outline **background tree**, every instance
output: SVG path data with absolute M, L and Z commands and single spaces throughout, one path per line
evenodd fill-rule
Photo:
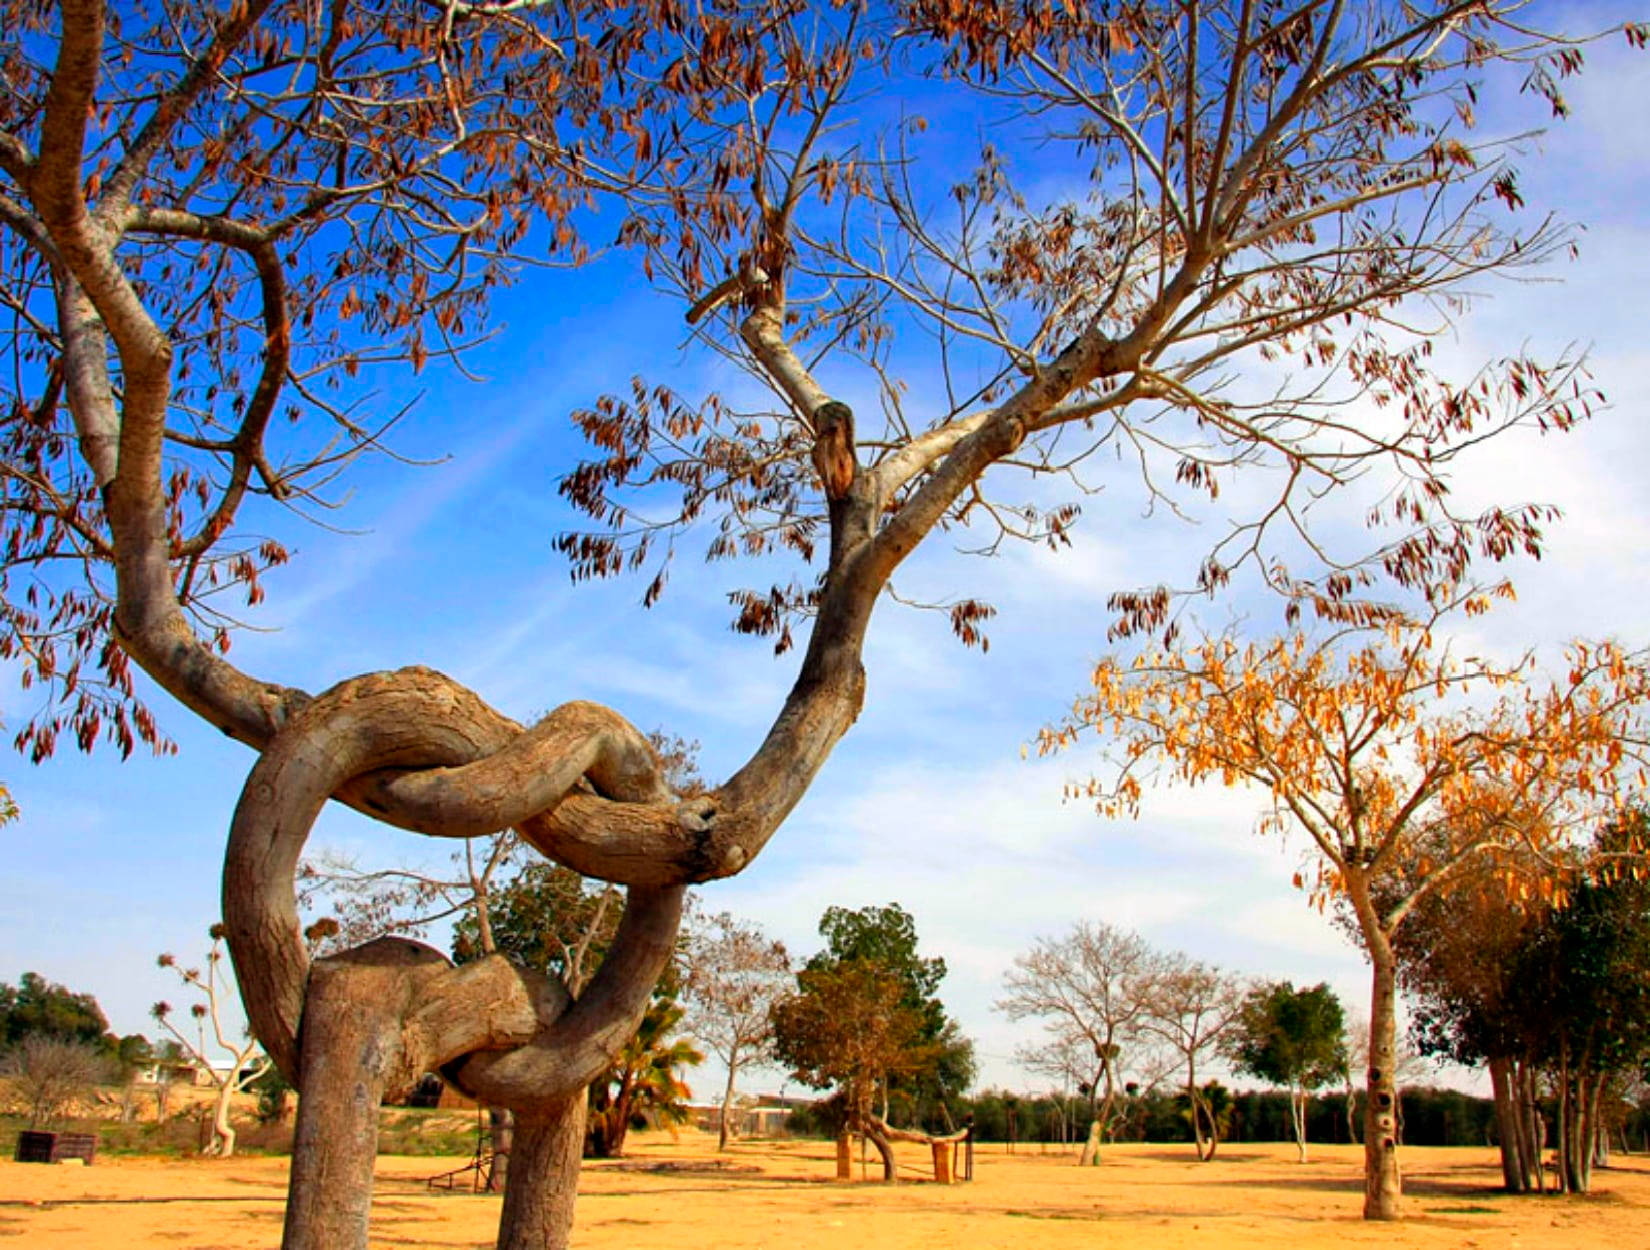
M 1089 1112 L 1095 1127 L 1079 1163 L 1093 1163 L 1094 1150 L 1111 1130 L 1121 1086 L 1119 1078 L 1129 1048 L 1147 1038 L 1146 1017 L 1166 961 L 1137 934 L 1103 923 L 1082 921 L 1062 938 L 1039 938 L 1031 950 L 1016 956 L 1004 979 L 1005 993 L 996 1006 L 1012 1020 L 1040 1019 L 1056 1043 L 1079 1048 L 1086 1053 Z
M 1553 100 L 1575 49 L 1530 31 L 1517 0 L 1298 6 L 1289 0 L 1115 6 L 901 4 L 896 21 L 858 2 L 805 12 L 756 0 L 687 11 L 672 3 L 535 5 L 349 0 L 325 7 L 257 0 L 228 9 L 12 1 L 0 9 L 14 52 L 0 96 L 0 213 L 11 320 L 6 388 L 4 647 L 53 698 L 19 739 L 38 758 L 68 729 L 81 746 L 165 742 L 132 686 L 132 661 L 186 707 L 260 752 L 231 831 L 223 910 L 250 1018 L 274 1061 L 302 1087 L 288 1245 L 363 1246 L 374 1131 L 354 1077 L 303 1059 L 303 1047 L 363 1054 L 347 1023 L 371 1003 L 400 1053 L 384 1081 L 446 1065 L 472 1093 L 529 1114 L 530 1167 L 505 1196 L 500 1245 L 566 1241 L 572 1123 L 585 1086 L 640 1017 L 671 948 L 685 885 L 744 868 L 799 800 L 865 697 L 860 653 L 872 609 L 902 562 L 934 527 L 978 519 L 996 534 L 1060 540 L 1076 508 L 1003 509 L 993 465 L 1045 472 L 1136 459 L 1148 493 L 1197 497 L 1252 463 L 1277 469 L 1278 492 L 1235 521 L 1200 573 L 1209 589 L 1246 563 L 1289 594 L 1314 592 L 1265 553 L 1272 524 L 1299 525 L 1304 500 L 1376 463 L 1410 479 L 1383 510 L 1427 530 L 1381 553 L 1400 579 L 1537 539 L 1532 509 L 1454 518 L 1443 475 L 1455 454 L 1511 420 L 1567 425 L 1586 407 L 1567 371 L 1522 356 L 1451 386 L 1410 345 L 1411 295 L 1441 301 L 1488 271 L 1539 261 L 1566 241 L 1546 226 L 1516 231 L 1517 180 L 1492 147 L 1468 145 L 1476 75 L 1497 60 L 1530 66 L 1527 82 Z M 487 298 L 533 241 L 576 259 L 585 205 L 606 195 L 644 274 L 681 300 L 700 343 L 733 357 L 772 391 L 771 412 L 683 400 L 659 384 L 604 398 L 576 418 L 599 450 L 563 482 L 595 530 L 560 541 L 581 577 L 641 566 L 698 521 L 715 554 L 784 552 L 825 567 L 735 599 L 739 628 L 789 644 L 795 620 L 814 622 L 792 693 L 747 765 L 703 801 L 679 802 L 633 729 L 605 709 L 571 704 L 528 732 L 427 669 L 352 678 L 319 697 L 243 672 L 227 657 L 229 591 L 256 602 L 260 574 L 288 553 L 261 533 L 271 505 L 308 506 L 351 455 L 379 445 L 377 424 L 327 389 L 383 362 L 451 356 L 486 326 Z M 290 880 L 315 813 L 334 793 L 386 821 L 434 835 L 470 837 L 516 826 L 556 862 L 632 889 L 609 969 L 575 1002 L 486 959 L 459 973 L 401 941 L 309 965 Z M 906 74 L 975 114 L 979 133 L 1041 156 L 1020 178 L 991 146 L 963 180 L 954 136 L 879 135 L 873 109 Z M 1261 399 L 1220 390 L 1219 381 L 1262 353 L 1342 369 Z M 1146 586 L 1117 599 L 1126 627 L 1165 623 L 1170 589 Z M 829 386 L 881 391 L 886 428 L 862 430 Z M 892 357 L 895 328 L 930 328 L 937 351 L 913 370 Z M 1345 418 L 1332 401 L 1373 390 L 1395 399 L 1394 418 Z M 975 641 L 989 608 L 967 600 L 948 606 L 955 631 Z M 630 503 L 681 491 L 658 524 Z M 406 1026 L 412 1017 L 452 1022 L 440 1037 Z
M 123 1085 L 121 1112 L 121 1122 L 129 1122 L 135 1117 L 139 1078 L 147 1071 L 152 1071 L 157 1058 L 154 1047 L 148 1038 L 140 1034 L 132 1034 L 120 1038 L 114 1053 L 114 1063 Z
M 686 1104 L 692 1093 L 682 1079 L 681 1070 L 701 1063 L 704 1057 L 688 1040 L 671 1036 L 681 1023 L 683 1010 L 667 992 L 656 994 L 640 1025 L 605 1072 L 591 1085 L 585 1151 L 587 1157 L 608 1158 L 621 1156 L 628 1130 L 649 1123 L 666 1127 L 685 1122 L 689 1114 Z
M 529 861 L 490 893 L 485 923 L 478 912 L 464 914 L 453 927 L 453 952 L 460 962 L 470 962 L 495 952 L 503 952 L 521 965 L 555 974 L 575 997 L 583 992 L 617 933 L 622 913 L 620 892 L 603 883 L 591 881 L 563 866 Z
M 1178 954 L 1169 957 L 1149 987 L 1147 1006 L 1140 1027 L 1162 1039 L 1183 1066 L 1183 1092 L 1199 1160 L 1213 1160 L 1222 1132 L 1221 1112 L 1229 1108 L 1211 1103 L 1208 1086 L 1198 1084 L 1199 1059 L 1217 1052 L 1228 1030 L 1236 1023 L 1244 1001 L 1243 984 L 1216 967 Z
M 24 972 L 15 987 L 0 981 L 0 1050 L 8 1049 L 31 1035 L 39 1035 L 101 1048 L 109 1034 L 109 1023 L 92 995 L 76 993 L 63 986 L 50 982 L 35 972 Z
M 1089 1047 L 1085 1039 L 1067 1035 L 1056 1034 L 1037 1044 L 1023 1044 L 1016 1048 L 1015 1057 L 1018 1064 L 1027 1070 L 1048 1077 L 1056 1083 L 1049 1097 L 1061 1127 L 1060 1141 L 1069 1143 L 1077 1126 L 1078 1097 L 1086 1108 L 1090 1106 L 1092 1067 Z
M 1528 1016 L 1518 988 L 1518 954 L 1535 919 L 1535 909 L 1508 896 L 1505 873 L 1512 871 L 1531 880 L 1541 876 L 1539 865 L 1515 859 L 1498 864 L 1485 860 L 1466 867 L 1448 895 L 1434 893 L 1419 900 L 1395 942 L 1400 980 L 1410 1005 L 1411 1033 L 1420 1052 L 1470 1066 L 1486 1065 L 1490 1076 L 1504 1186 L 1511 1194 L 1544 1188 L 1539 1064 L 1532 1039 L 1536 1022 Z
M 922 1013 L 908 1004 L 908 986 L 898 975 L 882 965 L 866 960 L 845 960 L 806 966 L 797 974 L 796 992 L 774 1004 L 773 1015 L 776 1054 L 799 1082 L 813 1089 L 837 1089 L 842 1102 L 841 1136 L 856 1132 L 876 1146 L 883 1163 L 885 1182 L 898 1179 L 892 1146 L 874 1106 L 892 1081 L 915 1073 L 933 1061 L 931 1044 L 924 1040 L 926 1021 Z
M 1514 974 L 1521 1010 L 1554 1093 L 1559 1189 L 1582 1194 L 1590 1190 L 1594 1160 L 1607 1146 L 1602 1102 L 1611 1080 L 1643 1069 L 1650 1060 L 1650 883 L 1642 864 L 1627 868 L 1608 860 L 1602 869 L 1579 880 L 1560 906 L 1546 911 L 1524 931 L 1524 940 L 1514 957 Z M 1650 822 L 1642 808 L 1630 810 L 1599 833 L 1598 848 L 1607 854 L 1643 845 Z
M 521 843 L 508 831 L 483 839 L 468 839 L 450 858 L 448 871 L 404 866 L 364 868 L 353 858 L 326 851 L 299 864 L 299 905 L 336 925 L 320 945 L 322 951 L 347 949 L 386 935 L 424 936 L 432 926 L 459 919 L 466 920 L 477 950 L 491 950 L 491 894 L 494 881 L 522 862 Z
M 1229 1039 L 1228 1053 L 1237 1069 L 1289 1090 L 1292 1125 L 1301 1163 L 1307 1160 L 1306 1109 L 1310 1092 L 1336 1079 L 1345 1068 L 1344 1013 L 1339 1000 L 1325 983 L 1298 991 L 1287 981 L 1254 987 L 1245 997 Z
M 1641 765 L 1650 668 L 1615 644 L 1573 645 L 1565 676 L 1542 687 L 1529 682 L 1531 662 L 1507 666 L 1452 655 L 1441 634 L 1457 613 L 1469 618 L 1488 609 L 1489 595 L 1444 587 L 1413 618 L 1389 608 L 1374 626 L 1342 628 L 1314 639 L 1298 632 L 1262 645 L 1209 637 L 1170 650 L 1142 652 L 1130 666 L 1108 658 L 1094 669 L 1093 687 L 1062 726 L 1043 733 L 1045 751 L 1069 745 L 1089 726 L 1115 738 L 1115 775 L 1079 788 L 1109 814 L 1138 811 L 1142 773 L 1194 784 L 1214 780 L 1259 786 L 1271 802 L 1261 829 L 1306 834 L 1316 867 L 1311 881 L 1295 876 L 1321 905 L 1343 894 L 1372 971 L 1365 1133 L 1365 1218 L 1397 1218 L 1401 1199 L 1394 1081 L 1397 993 L 1395 935 L 1417 903 L 1429 893 L 1448 890 L 1468 863 L 1526 851 L 1554 867 L 1541 888 L 1562 890 L 1555 848 L 1616 804 L 1620 788 Z
M 947 972 L 944 958 L 920 956 L 914 918 L 897 903 L 853 909 L 831 906 L 822 915 L 818 929 L 828 945 L 806 962 L 806 969 L 817 970 L 858 962 L 893 976 L 902 986 L 901 1005 L 919 1021 L 912 1054 L 921 1051 L 921 1062 L 895 1064 L 879 1084 L 881 1117 L 885 1122 L 898 1118 L 917 1125 L 936 1116 L 949 1132 L 954 1129 L 947 1102 L 967 1089 L 974 1076 L 973 1047 L 947 1013 L 937 991 Z
M 233 1095 L 247 1091 L 273 1066 L 268 1056 L 260 1053 L 260 1042 L 249 1032 L 237 1042 L 231 1038 L 224 1025 L 224 1011 L 234 997 L 233 987 L 222 969 L 224 930 L 220 923 L 210 927 L 210 945 L 203 968 L 180 968 L 173 954 L 161 954 L 157 960 L 158 966 L 175 970 L 182 983 L 202 998 L 188 1009 L 196 1027 L 193 1036 L 180 1029 L 173 1020 L 171 1004 L 161 1001 L 152 1006 L 151 1015 L 209 1080 L 215 1091 L 211 1139 L 202 1146 L 202 1153 L 228 1158 L 234 1154 L 236 1135 L 230 1117 Z M 207 1025 L 211 1026 L 211 1045 L 207 1042 Z M 224 1054 L 230 1056 L 227 1064 L 221 1063 Z
M 794 986 L 789 955 L 782 943 L 769 939 L 759 927 L 723 912 L 703 918 L 694 924 L 685 943 L 682 995 L 686 1013 L 683 1027 L 725 1065 L 727 1073 L 719 1122 L 718 1149 L 727 1148 L 737 1073 L 746 1064 L 765 1062 L 773 1057 L 772 1007 Z
M 86 1096 L 110 1074 L 109 1056 L 97 1046 L 44 1032 L 30 1033 L 0 1056 L 0 1075 L 11 1080 L 28 1109 L 29 1127 L 43 1130 L 64 1116 L 75 1101 Z

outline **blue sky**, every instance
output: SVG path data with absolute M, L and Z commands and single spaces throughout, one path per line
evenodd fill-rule
M 704 889 L 705 904 L 760 921 L 801 955 L 817 948 L 814 925 L 825 906 L 900 902 L 915 915 L 925 949 L 951 965 L 943 996 L 979 1049 L 982 1084 L 1024 1083 L 1011 1054 L 1032 1035 L 991 1010 L 1012 955 L 1082 919 L 1108 921 L 1241 973 L 1332 983 L 1354 1010 L 1368 997 L 1361 957 L 1288 884 L 1304 848 L 1254 834 L 1258 797 L 1215 789 L 1149 792 L 1139 821 L 1107 822 L 1060 797 L 1064 782 L 1087 775 L 1092 756 L 1023 761 L 1020 748 L 1066 707 L 1105 644 L 1105 597 L 1116 588 L 1189 575 L 1209 539 L 1202 530 L 1141 512 L 1125 487 L 1090 504 L 1072 551 L 1018 549 L 987 563 L 956 554 L 968 537 L 934 535 L 898 582 L 913 594 L 976 593 L 998 607 L 989 654 L 958 647 L 941 617 L 882 604 L 872 630 L 866 711 L 801 806 L 749 871 Z M 549 542 L 568 521 L 553 485 L 577 451 L 564 414 L 642 370 L 689 393 L 718 382 L 714 366 L 684 352 L 679 313 L 611 261 L 591 271 L 534 278 L 505 298 L 506 332 L 473 360 L 483 386 L 436 374 L 387 380 L 397 402 L 424 391 L 395 444 L 407 456 L 448 460 L 424 469 L 381 461 L 355 475 L 343 533 L 293 529 L 294 563 L 268 577 L 269 601 L 233 653 L 250 672 L 316 690 L 357 672 L 421 662 L 446 670 L 519 719 L 577 697 L 609 703 L 636 723 L 700 740 L 706 775 L 725 777 L 753 750 L 783 697 L 796 660 L 727 631 L 726 590 L 759 581 L 751 568 L 679 563 L 661 606 L 641 611 L 642 580 L 573 587 Z M 1463 498 L 1551 500 L 1566 510 L 1541 563 L 1513 566 L 1520 602 L 1481 622 L 1478 643 L 1510 654 L 1587 634 L 1650 642 L 1643 590 L 1650 567 L 1650 350 L 1644 344 L 1650 289 L 1650 66 L 1616 41 L 1589 54 L 1590 71 L 1568 91 L 1574 111 L 1525 161 L 1522 188 L 1532 213 L 1550 208 L 1586 225 L 1579 261 L 1544 272 L 1541 283 L 1497 284 L 1438 352 L 1466 364 L 1526 346 L 1539 353 L 1589 344 L 1593 373 L 1612 405 L 1586 427 L 1561 438 L 1516 437 L 1488 447 L 1456 479 Z M 153 1031 L 148 1005 L 179 991 L 153 957 L 164 949 L 187 961 L 205 950 L 227 822 L 252 756 L 161 701 L 162 722 L 182 749 L 169 759 L 61 756 L 37 768 L 16 757 L 4 771 L 23 816 L 0 832 L 8 870 L 0 880 L 0 979 L 31 970 L 97 996 L 118 1032 Z M 444 857 L 449 849 L 330 810 L 310 842 L 385 863 Z M 1201 609 L 1214 626 L 1245 606 L 1241 599 Z M 15 722 L 34 696 L 13 690 L 4 705 Z

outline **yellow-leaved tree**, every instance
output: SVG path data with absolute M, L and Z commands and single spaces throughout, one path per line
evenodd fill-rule
M 1645 782 L 1646 656 L 1612 643 L 1572 644 L 1564 676 L 1540 681 L 1530 656 L 1510 665 L 1453 653 L 1444 629 L 1453 619 L 1486 611 L 1492 597 L 1512 595 L 1505 583 L 1492 591 L 1439 593 L 1421 614 L 1393 612 L 1378 622 L 1338 626 L 1326 635 L 1295 631 L 1261 644 L 1222 635 L 1142 654 L 1131 663 L 1105 658 L 1067 719 L 1040 736 L 1044 753 L 1071 746 L 1092 732 L 1105 738 L 1109 771 L 1074 789 L 1110 816 L 1137 813 L 1146 780 L 1259 786 L 1269 795 L 1261 831 L 1305 834 L 1312 863 L 1295 877 L 1320 909 L 1333 899 L 1347 904 L 1373 971 L 1365 1125 L 1365 1218 L 1392 1219 L 1400 1214 L 1401 1185 L 1395 1127 L 1396 970 L 1392 938 L 1420 899 L 1447 890 L 1468 865 L 1504 862 L 1506 889 L 1562 897 L 1569 859 L 1556 854 Z M 1513 864 L 1532 855 L 1551 870 L 1534 881 Z

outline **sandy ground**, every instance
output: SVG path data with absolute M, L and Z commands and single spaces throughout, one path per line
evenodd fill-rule
M 589 1164 L 583 1174 L 575 1245 L 584 1250 L 701 1247 L 723 1250 L 825 1250 L 872 1245 L 877 1250 L 1066 1250 L 1165 1250 L 1367 1246 L 1500 1250 L 1643 1250 L 1650 1247 L 1650 1158 L 1618 1157 L 1587 1198 L 1510 1198 L 1496 1192 L 1496 1155 L 1481 1149 L 1412 1149 L 1405 1152 L 1407 1218 L 1396 1226 L 1361 1222 L 1360 1156 L 1354 1148 L 1318 1147 L 1307 1165 L 1294 1163 L 1292 1146 L 1225 1147 L 1216 1162 L 1200 1166 L 1184 1147 L 1110 1147 L 1101 1167 L 1078 1169 L 1070 1156 L 979 1147 L 973 1183 L 836 1184 L 829 1143 L 741 1143 L 719 1158 L 710 1137 L 635 1137 L 625 1160 Z M 0 1164 L 0 1239 L 61 1250 L 262 1250 L 278 1246 L 285 1179 L 284 1158 L 217 1160 L 108 1159 L 90 1167 Z M 424 1178 L 464 1161 L 386 1156 L 378 1166 L 373 1249 L 491 1247 L 499 1207 L 496 1196 L 430 1192 Z M 924 1151 L 906 1146 L 901 1157 L 916 1176 Z

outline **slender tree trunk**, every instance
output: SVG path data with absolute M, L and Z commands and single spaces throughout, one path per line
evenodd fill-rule
M 1298 1152 L 1298 1162 L 1305 1164 L 1308 1160 L 1306 1125 L 1306 1103 L 1307 1095 L 1305 1089 L 1297 1085 L 1290 1088 L 1290 1108 L 1291 1126 L 1295 1136 Z
M 1197 1156 L 1200 1161 L 1205 1161 L 1212 1156 L 1212 1149 L 1206 1149 L 1202 1100 L 1193 1078 L 1189 1077 L 1188 1081 L 1187 1092 L 1194 1133 L 1194 1142 Z
M 1535 1190 L 1546 1193 L 1547 1183 L 1542 1157 L 1545 1143 L 1545 1128 L 1538 1097 L 1536 1072 L 1533 1064 L 1526 1058 L 1518 1061 L 1516 1075 L 1521 1121 L 1520 1147 L 1526 1177 L 1533 1177 Z
M 1207 1153 L 1204 1157 L 1205 1162 L 1213 1161 L 1216 1155 L 1220 1141 L 1220 1127 L 1212 1107 L 1205 1102 L 1204 1113 L 1206 1118 L 1207 1136 Z
M 236 1133 L 230 1122 L 231 1098 L 236 1089 L 233 1078 L 219 1087 L 214 1107 L 213 1126 L 214 1139 L 210 1152 L 221 1158 L 233 1157 L 236 1143 Z
M 507 1190 L 510 1161 L 513 1150 L 515 1120 L 513 1112 L 507 1108 L 495 1107 L 488 1110 L 492 1155 L 486 1179 L 486 1191 L 501 1193 Z
M 861 1128 L 863 1137 L 871 1142 L 880 1155 L 883 1168 L 883 1181 L 892 1184 L 897 1182 L 897 1166 L 892 1144 L 886 1136 L 873 1126 L 868 1125 Z
M 505 1191 L 496 1250 L 565 1250 L 569 1246 L 585 1135 L 587 1093 L 582 1088 L 541 1112 L 516 1114 L 510 1164 L 510 1183 Z
M 1078 1162 L 1078 1166 L 1099 1166 L 1103 1129 L 1102 1122 L 1098 1115 L 1091 1119 L 1087 1138 L 1081 1151 Z
M 1598 1126 L 1597 1113 L 1602 1082 L 1591 1071 L 1586 1057 L 1571 1056 L 1567 1048 L 1561 1054 L 1559 1110 L 1560 1128 L 1559 1148 L 1561 1187 L 1568 1192 L 1582 1194 L 1589 1192 Z
M 718 1152 L 725 1151 L 730 1135 L 729 1124 L 734 1096 L 737 1067 L 737 1050 L 729 1056 L 727 1081 L 726 1082 L 719 1121 L 719 1129 Z
M 1572 1191 L 1573 1166 L 1573 1141 L 1575 1133 L 1575 1105 L 1571 1066 L 1567 1043 L 1561 1043 L 1556 1084 L 1556 1104 L 1555 1115 L 1557 1139 L 1555 1153 L 1557 1158 L 1556 1187 L 1559 1192 Z
M 1590 1118 L 1594 1127 L 1593 1136 L 1593 1147 L 1590 1157 L 1590 1169 L 1594 1167 L 1609 1167 L 1610 1144 L 1608 1126 L 1605 1122 L 1602 1112 L 1603 1093 L 1606 1082 L 1606 1075 L 1595 1075 L 1590 1095 Z
M 1365 1164 L 1365 1220 L 1391 1220 L 1400 1218 L 1402 1189 L 1397 1140 L 1396 1030 L 1396 965 L 1385 933 L 1366 933 L 1366 946 L 1373 968 L 1364 1136 Z
M 1488 1067 L 1491 1079 L 1495 1119 L 1499 1144 L 1504 1186 L 1508 1193 L 1519 1194 L 1527 1192 L 1530 1186 L 1525 1161 L 1525 1153 L 1511 1059 L 1503 1057 L 1489 1059 Z

